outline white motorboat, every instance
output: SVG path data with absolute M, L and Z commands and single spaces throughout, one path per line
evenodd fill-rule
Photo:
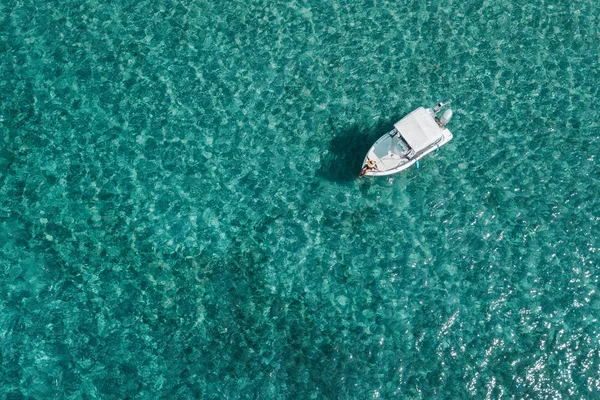
M 385 176 L 395 174 L 408 168 L 426 155 L 442 146 L 452 139 L 454 135 L 445 127 L 452 117 L 452 109 L 447 109 L 439 118 L 442 109 L 451 102 L 440 103 L 432 109 L 418 108 L 397 122 L 392 130 L 377 140 L 368 152 L 364 160 L 362 168 L 359 174 L 359 178 L 363 176 Z

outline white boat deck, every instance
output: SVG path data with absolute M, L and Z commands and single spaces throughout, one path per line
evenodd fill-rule
M 388 134 L 379 139 L 368 154 L 368 158 L 376 162 L 379 170 L 383 171 L 396 168 L 401 164 L 407 162 L 408 160 L 405 156 L 408 151 L 405 143 L 401 140 L 397 134 L 393 136 Z

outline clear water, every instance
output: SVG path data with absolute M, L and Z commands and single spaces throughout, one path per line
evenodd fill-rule
M 498 1 L 228 1 L 4 1 L 0 5 L 0 386 L 3 398 L 173 398 L 348 399 L 385 398 L 594 398 L 600 395 L 599 297 L 600 145 L 600 7 L 592 0 Z M 354 179 L 370 144 L 411 109 L 453 99 L 452 142 L 393 180 Z

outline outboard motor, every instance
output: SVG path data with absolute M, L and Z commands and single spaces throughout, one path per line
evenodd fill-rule
M 439 117 L 439 123 L 441 127 L 445 127 L 451 119 L 453 115 L 453 113 L 451 109 L 447 109 L 442 115 L 440 119 Z
M 436 105 L 433 109 L 433 112 L 436 114 L 444 107 L 452 103 L 450 102 L 452 101 L 449 101 L 445 102 L 441 102 Z

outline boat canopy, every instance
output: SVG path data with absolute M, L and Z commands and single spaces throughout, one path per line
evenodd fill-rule
M 443 138 L 443 129 L 437 123 L 432 115 L 425 109 L 425 108 L 420 107 L 409 114 L 394 125 L 395 128 L 412 149 L 417 153 Z

